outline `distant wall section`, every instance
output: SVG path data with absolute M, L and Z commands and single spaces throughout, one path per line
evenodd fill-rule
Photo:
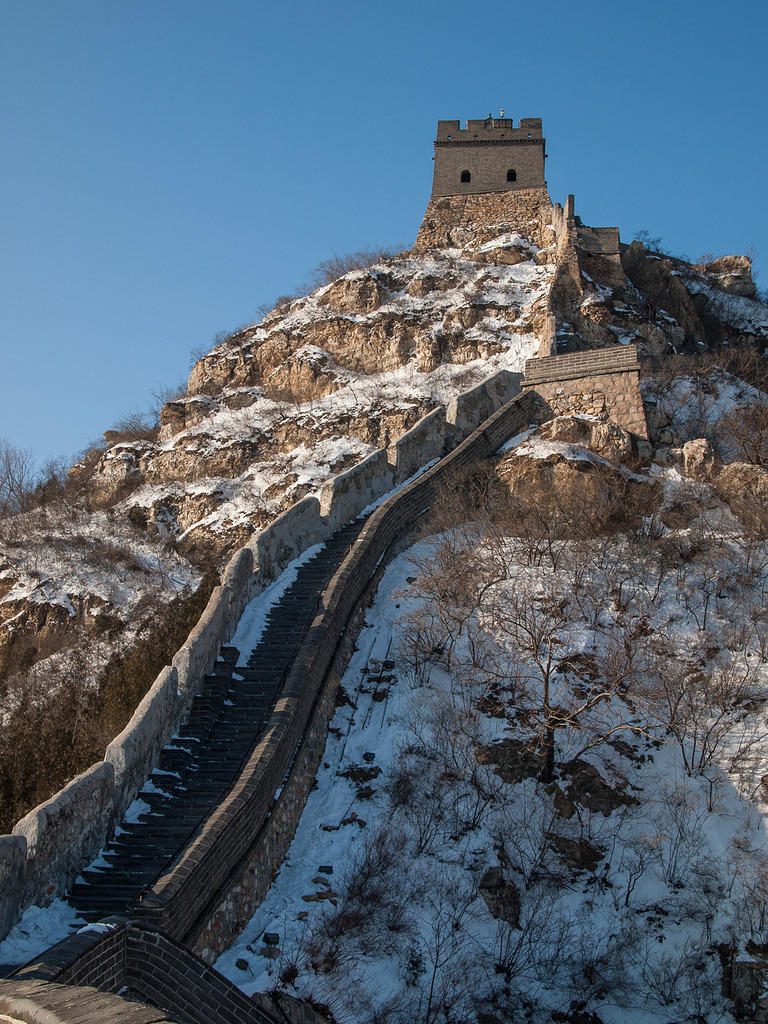
M 541 413 L 543 419 L 570 414 L 593 415 L 601 419 L 611 419 L 639 438 L 647 439 L 647 429 L 639 383 L 639 368 L 636 345 L 631 345 L 531 359 L 527 361 L 522 391 L 535 391 L 543 405 Z

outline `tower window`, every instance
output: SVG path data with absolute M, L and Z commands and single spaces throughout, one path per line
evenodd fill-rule
M 507 172 L 507 182 L 513 182 L 517 180 L 517 175 L 515 169 L 509 169 Z
M 471 175 L 469 170 L 462 170 L 460 178 L 461 183 L 467 183 L 471 182 Z

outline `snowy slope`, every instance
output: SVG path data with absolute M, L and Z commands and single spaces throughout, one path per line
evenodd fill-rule
M 581 544 L 555 568 L 529 565 L 522 546 L 508 540 L 506 580 L 496 584 L 496 601 L 519 591 L 538 595 L 579 593 L 559 631 L 558 661 L 577 655 L 605 666 L 630 635 L 637 660 L 664 657 L 666 666 L 707 655 L 701 670 L 716 673 L 728 665 L 749 673 L 749 706 L 736 713 L 709 763 L 689 772 L 683 754 L 695 761 L 696 747 L 689 734 L 679 743 L 659 719 L 658 695 L 649 684 L 651 668 L 637 673 L 633 705 L 617 689 L 594 721 L 563 732 L 559 743 L 554 783 L 500 775 L 481 750 L 503 747 L 526 733 L 523 696 L 509 637 L 478 610 L 471 650 L 469 626 L 457 638 L 450 671 L 442 662 L 415 665 L 412 623 L 431 621 L 418 579 L 446 538 L 437 536 L 401 555 L 388 567 L 347 671 L 320 772 L 287 858 L 265 902 L 216 966 L 248 993 L 274 988 L 329 1004 L 339 1022 L 473 1019 L 479 1007 L 509 1020 L 547 1021 L 578 1006 L 606 1024 L 696 1019 L 711 1022 L 733 1019 L 721 992 L 720 943 L 761 941 L 766 806 L 759 781 L 768 751 L 765 630 L 744 629 L 768 581 L 763 543 L 754 578 L 745 584 L 744 565 L 753 555 L 727 509 L 712 510 L 707 486 L 684 481 L 675 469 L 655 469 L 667 503 L 678 501 L 680 489 L 699 494 L 707 514 L 684 529 L 665 533 L 664 544 L 688 545 L 698 537 L 686 567 L 666 570 L 639 560 L 642 544 L 614 536 L 610 546 Z M 493 916 L 480 886 L 487 870 L 500 867 L 520 899 L 518 926 Z M 506 660 L 506 683 L 492 687 L 476 647 L 482 635 Z M 585 732 L 629 724 L 585 752 Z M 573 758 L 595 772 L 596 780 L 579 791 Z M 477 551 L 479 535 L 462 526 L 457 546 Z M 719 580 L 707 620 L 702 618 L 708 578 Z M 609 580 L 624 579 L 622 604 L 617 605 Z M 541 455 L 527 439 L 518 457 Z M 278 949 L 264 944 L 265 932 L 279 935 Z M 585 867 L 567 859 L 585 853 Z

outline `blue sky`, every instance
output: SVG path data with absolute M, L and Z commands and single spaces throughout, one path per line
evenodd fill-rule
M 435 121 L 497 114 L 544 118 L 550 193 L 556 202 L 575 192 L 577 211 L 588 224 L 618 224 L 625 241 L 644 228 L 680 255 L 755 251 L 758 284 L 768 286 L 768 219 L 765 196 L 768 7 L 763 0 L 732 2 L 565 3 L 353 2 L 203 0 L 1 0 L 0 5 L 0 104 L 4 141 L 0 166 L 0 345 L 0 436 L 34 451 L 38 459 L 74 454 L 125 413 L 145 407 L 153 390 L 186 377 L 192 351 L 212 347 L 214 335 L 258 318 L 257 307 L 296 287 L 327 256 L 371 245 L 411 245 L 430 195 Z

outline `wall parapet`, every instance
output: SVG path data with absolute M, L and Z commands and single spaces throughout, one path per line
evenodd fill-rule
M 639 371 L 639 365 L 636 344 L 600 349 L 588 350 L 551 356 L 527 359 L 523 387 L 531 387 L 541 383 L 576 379 L 613 373 Z
M 24 1020 L 64 1024 L 82 1022 L 85 1018 L 83 1011 L 92 1013 L 90 1020 L 129 1021 L 144 1024 L 148 1021 L 175 1021 L 179 1024 L 208 1024 L 213 1020 L 226 1024 L 277 1024 L 283 1017 L 273 1013 L 249 997 L 222 975 L 166 936 L 149 930 L 134 921 L 117 917 L 109 919 L 99 930 L 82 931 L 63 940 L 0 984 L 0 1013 L 15 1011 Z M 117 993 L 129 988 L 133 998 L 128 1000 Z M 147 1006 L 163 1011 L 161 1015 L 147 1013 Z M 136 996 L 145 1006 L 136 1004 Z

